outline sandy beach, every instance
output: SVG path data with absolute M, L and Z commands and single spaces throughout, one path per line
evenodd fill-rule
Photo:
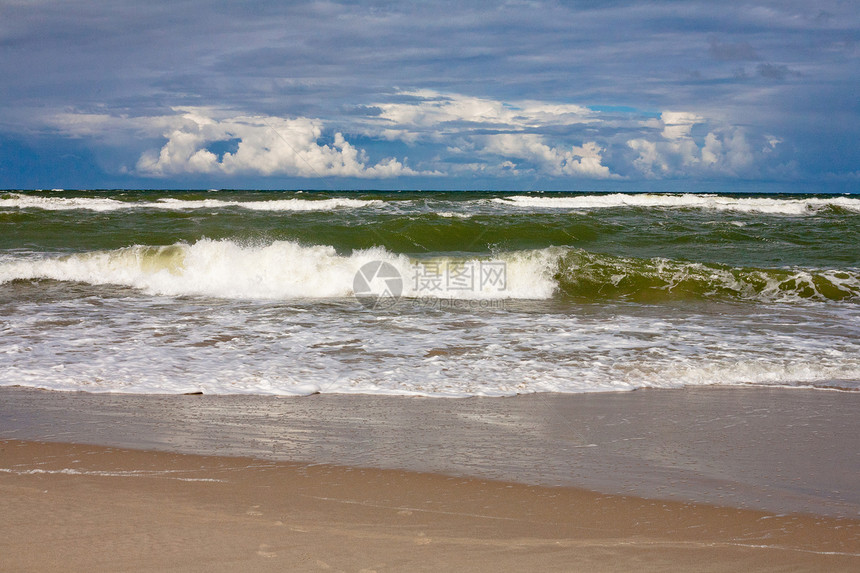
M 0 485 L 4 532 L 0 546 L 4 571 L 86 570 L 497 571 L 503 570 L 602 571 L 856 570 L 860 562 L 860 521 L 857 514 L 857 436 L 853 394 L 803 390 L 712 389 L 573 396 L 525 396 L 508 399 L 433 400 L 401 397 L 328 396 L 288 399 L 254 397 L 90 395 L 7 388 L 0 390 Z
M 3 472 L 0 480 L 4 533 L 0 547 L 5 571 L 109 570 L 234 571 L 516 571 L 616 571 L 855 570 L 859 562 L 858 521 L 795 515 L 775 516 L 762 512 L 598 494 L 572 488 L 553 488 L 407 472 L 174 454 L 66 444 L 7 441 L 2 443 Z
M 579 487 L 603 493 L 713 504 L 783 513 L 800 512 L 838 517 L 860 518 L 860 493 L 855 476 L 860 475 L 860 393 L 796 389 L 741 387 L 707 387 L 671 390 L 578 394 L 535 394 L 504 398 L 433 399 L 402 396 L 326 394 L 307 397 L 97 394 L 43 391 L 23 388 L 0 388 L 0 437 L 102 445 L 195 454 L 252 457 L 259 459 L 390 469 L 508 481 L 534 485 Z
M 185 572 L 579 572 L 860 573 L 860 64 L 860 9 L 851 1 L 447 2 L 317 1 L 268 2 L 0 1 L 0 171 L 0 573 Z

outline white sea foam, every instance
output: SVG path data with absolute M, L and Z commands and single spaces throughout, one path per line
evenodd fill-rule
M 0 325 L 0 385 L 20 385 L 88 392 L 246 394 L 304 395 L 321 392 L 448 396 L 500 396 L 520 393 L 621 391 L 645 387 L 673 388 L 691 385 L 749 384 L 770 385 L 818 385 L 860 389 L 860 310 L 850 306 L 798 308 L 790 317 L 779 307 L 759 307 L 739 313 L 609 305 L 592 306 L 570 313 L 557 313 L 549 303 L 530 303 L 522 313 L 514 307 L 467 312 L 414 308 L 378 313 L 356 305 L 205 300 L 139 296 L 116 298 L 21 302 Z
M 298 199 L 288 199 L 253 201 L 190 200 L 183 200 L 171 198 L 165 198 L 156 203 L 151 203 L 151 208 L 172 209 L 198 209 L 202 208 L 211 209 L 230 207 L 238 207 L 250 210 L 261 211 L 325 211 L 344 208 L 349 209 L 380 206 L 384 203 L 379 200 L 366 200 L 347 198 L 336 198 L 312 200 Z
M 83 470 L 72 468 L 65 468 L 57 470 L 47 470 L 39 468 L 30 469 L 0 468 L 0 472 L 17 475 L 63 475 L 86 476 L 109 477 L 137 477 L 164 478 L 178 481 L 193 482 L 212 482 L 223 483 L 224 480 L 209 478 L 198 478 L 176 477 L 172 474 L 181 473 L 189 473 L 182 470 L 123 470 L 113 471 Z
M 494 199 L 495 203 L 523 208 L 586 210 L 625 207 L 660 208 L 693 208 L 735 212 L 801 216 L 815 214 L 828 207 L 837 207 L 860 213 L 860 199 L 841 196 L 830 198 L 808 198 L 796 199 L 757 197 L 731 197 L 716 195 L 690 194 L 632 194 L 617 193 L 605 195 L 586 195 L 571 197 L 551 197 L 515 196 Z
M 135 209 L 187 210 L 204 209 L 240 208 L 257 211 L 325 211 L 339 209 L 350 209 L 381 206 L 383 202 L 379 200 L 367 200 L 347 198 L 335 198 L 311 200 L 301 199 L 254 200 L 240 201 L 226 201 L 215 199 L 187 200 L 172 198 L 163 198 L 156 201 L 123 201 L 109 198 L 87 197 L 47 197 L 13 193 L 7 198 L 0 198 L 0 208 L 36 208 L 46 210 L 85 210 L 101 212 Z
M 442 256 L 413 258 L 378 247 L 340 254 L 331 246 L 282 241 L 265 244 L 244 244 L 229 240 L 203 239 L 192 244 L 181 243 L 165 246 L 134 246 L 108 251 L 99 251 L 60 256 L 43 253 L 8 253 L 0 255 L 0 284 L 15 280 L 51 280 L 132 287 L 152 295 L 179 296 L 198 295 L 234 300 L 281 300 L 341 298 L 353 296 L 358 273 L 364 266 L 374 262 L 385 263 L 395 270 L 394 283 L 381 276 L 367 277 L 371 282 L 360 295 L 379 295 L 387 290 L 395 297 L 471 300 L 545 300 L 560 292 L 578 298 L 619 299 L 655 296 L 669 299 L 676 290 L 679 296 L 784 303 L 855 299 L 860 293 L 860 274 L 855 270 L 765 269 L 738 269 L 663 259 L 636 259 L 610 256 L 562 247 L 503 252 L 485 256 Z
M 21 257 L 4 257 L 0 262 L 0 284 L 14 280 L 49 279 L 103 285 L 113 284 L 137 288 L 147 293 L 167 296 L 200 295 L 231 299 L 257 299 L 278 300 L 352 297 L 356 275 L 365 264 L 380 260 L 393 266 L 400 275 L 396 293 L 409 297 L 429 296 L 460 299 L 542 299 L 551 297 L 556 286 L 552 276 L 561 251 L 549 249 L 508 253 L 495 258 L 443 258 L 416 260 L 378 248 L 357 250 L 349 255 L 340 255 L 331 246 L 304 246 L 295 242 L 279 241 L 264 245 L 244 245 L 228 240 L 202 240 L 192 244 L 179 243 L 164 247 L 134 246 L 115 250 L 56 256 L 33 254 Z
M 860 198 L 841 196 L 826 198 L 820 197 L 798 198 L 742 197 L 687 193 L 669 194 L 639 194 L 615 193 L 603 195 L 586 195 L 570 197 L 534 196 L 513 196 L 489 200 L 479 199 L 458 205 L 470 209 L 466 211 L 437 211 L 438 216 L 449 218 L 470 218 L 474 209 L 482 209 L 489 205 L 512 207 L 524 209 L 556 209 L 587 210 L 626 207 L 655 208 L 690 208 L 749 213 L 802 216 L 815 214 L 830 206 L 860 213 Z M 20 193 L 7 193 L 0 201 L 0 209 L 80 210 L 103 212 L 138 209 L 181 210 L 238 208 L 256 211 L 285 212 L 296 211 L 326 211 L 340 209 L 376 208 L 392 203 L 376 199 L 360 199 L 345 197 L 322 199 L 273 199 L 259 200 L 183 199 L 166 197 L 153 201 L 126 201 L 103 197 L 71 197 L 32 195 Z

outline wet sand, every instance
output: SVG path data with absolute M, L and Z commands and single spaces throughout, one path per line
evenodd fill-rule
M 13 441 L 0 442 L 0 513 L 3 517 L 3 533 L 0 537 L 0 569 L 11 571 L 392 571 L 856 571 L 860 564 L 860 521 L 797 515 L 775 516 L 762 512 L 598 494 L 574 488 L 545 487 L 408 472 L 117 449 L 97 446 Z
M 254 571 L 498 571 L 511 570 L 584 571 L 786 571 L 854 571 L 860 569 L 860 425 L 860 393 L 756 388 L 710 388 L 585 395 L 537 395 L 508 398 L 435 399 L 375 396 L 323 395 L 307 397 L 98 395 L 3 387 L 0 391 L 0 569 L 18 571 L 101 570 Z
M 71 442 L 211 455 L 246 456 L 264 459 L 392 469 L 484 478 L 538 485 L 579 487 L 605 493 L 760 509 L 778 513 L 799 512 L 860 518 L 860 393 L 815 390 L 713 387 L 576 395 L 545 394 L 500 398 L 439 399 L 397 396 L 335 395 L 284 398 L 260 396 L 145 396 L 50 392 L 19 388 L 0 388 L 0 438 Z

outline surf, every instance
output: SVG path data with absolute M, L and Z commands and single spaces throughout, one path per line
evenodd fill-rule
M 812 215 L 825 211 L 842 210 L 853 212 L 860 212 L 860 199 L 842 196 L 829 198 L 813 197 L 797 198 L 773 197 L 739 197 L 688 193 L 668 194 L 644 194 L 615 193 L 603 195 L 595 194 L 556 197 L 550 196 L 519 195 L 495 198 L 494 202 L 500 205 L 522 209 L 554 209 L 587 210 L 623 208 L 697 209 L 729 212 L 795 216 Z
M 382 201 L 339 197 L 323 199 L 298 199 L 240 200 L 202 199 L 183 199 L 171 197 L 163 197 L 153 201 L 144 201 L 120 200 L 107 197 L 64 197 L 11 193 L 0 197 L 0 209 L 38 209 L 50 211 L 81 210 L 100 212 L 108 212 L 125 210 L 144 209 L 171 211 L 206 209 L 208 210 L 238 208 L 254 211 L 288 212 L 319 211 L 373 207 L 383 205 Z
M 419 256 L 393 252 L 380 246 L 339 253 L 333 246 L 305 244 L 296 241 L 246 242 L 228 239 L 202 239 L 192 243 L 179 242 L 165 246 L 137 245 L 117 249 L 60 255 L 42 253 L 6 254 L 0 261 L 0 284 L 18 280 L 48 280 L 133 287 L 149 294 L 169 296 L 208 296 L 226 299 L 275 300 L 343 298 L 354 296 L 354 279 L 363 266 L 377 261 L 391 266 L 401 278 L 396 296 L 462 299 L 506 299 L 539 300 L 558 298 L 580 303 L 613 301 L 655 303 L 689 300 L 714 300 L 762 303 L 819 302 L 857 303 L 860 298 L 860 271 L 854 269 L 776 268 L 745 267 L 663 258 L 637 258 L 598 253 L 566 246 L 475 254 L 463 253 L 434 253 Z

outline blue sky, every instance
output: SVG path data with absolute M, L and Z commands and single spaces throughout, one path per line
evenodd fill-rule
M 860 11 L 855 1 L 782 2 L 313 2 L 89 1 L 0 0 L 0 188 L 100 188 L 539 189 L 859 191 L 860 183 Z

